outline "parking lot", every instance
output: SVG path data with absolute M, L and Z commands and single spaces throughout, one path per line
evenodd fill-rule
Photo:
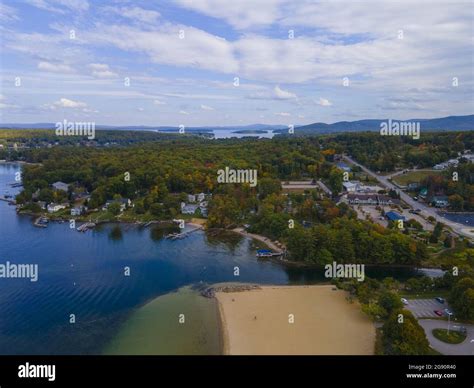
M 440 317 L 434 313 L 434 310 L 439 310 L 443 311 L 444 309 L 449 308 L 448 302 L 442 303 L 437 302 L 434 298 L 430 299 L 408 299 L 408 305 L 405 306 L 405 308 L 412 312 L 416 318 L 429 318 Z

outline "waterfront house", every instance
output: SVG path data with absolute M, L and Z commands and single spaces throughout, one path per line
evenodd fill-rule
M 86 207 L 81 205 L 82 206 L 78 206 L 71 208 L 71 213 L 70 211 L 71 216 L 79 216 L 88 209 Z
M 199 205 L 195 204 L 187 204 L 183 202 L 181 202 L 181 213 L 183 214 L 194 215 L 196 211 L 199 207 Z
M 37 201 L 36 203 L 41 209 L 42 210 L 46 210 L 47 208 L 47 203 L 44 201 Z
M 69 185 L 63 182 L 59 181 L 58 181 L 54 183 L 53 182 L 52 187 L 56 190 L 58 190 L 68 192 L 69 186 Z
M 121 199 L 113 200 L 107 200 L 102 210 L 106 211 L 111 204 L 114 203 L 119 203 L 120 205 L 120 211 L 122 212 L 128 207 L 133 207 L 133 205 L 130 199 L 124 198 L 119 198 Z
M 52 203 L 47 206 L 47 211 L 50 213 L 54 213 L 58 211 L 66 208 L 66 205 L 62 204 Z

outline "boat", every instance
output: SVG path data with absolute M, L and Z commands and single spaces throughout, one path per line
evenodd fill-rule
M 280 256 L 283 254 L 279 252 L 274 252 L 270 250 L 266 249 L 260 249 L 262 250 L 258 250 L 256 256 L 259 258 L 264 258 Z

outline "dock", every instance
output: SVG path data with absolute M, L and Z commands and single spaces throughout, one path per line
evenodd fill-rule
M 13 188 L 21 187 L 24 185 L 20 182 L 16 182 L 14 183 L 10 183 L 9 186 Z
M 96 224 L 92 222 L 88 222 L 79 226 L 76 230 L 80 232 L 85 232 L 90 229 L 94 228 L 96 225 Z
M 3 201 L 13 205 L 16 205 L 16 201 L 13 199 L 12 198 L 0 197 L 0 201 Z
M 179 239 L 183 239 L 187 237 L 194 232 L 195 232 L 202 229 L 202 227 L 198 227 L 191 230 L 185 232 L 179 233 L 172 233 L 165 236 L 166 239 L 176 240 Z
M 48 226 L 49 220 L 47 217 L 41 216 L 42 217 L 38 217 L 34 222 L 33 225 L 37 227 L 45 228 Z

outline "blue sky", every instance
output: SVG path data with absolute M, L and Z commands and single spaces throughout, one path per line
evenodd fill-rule
M 232 2 L 225 0 L 113 1 L 57 0 L 0 1 L 1 58 L 0 122 L 30 123 L 86 120 L 108 125 L 181 125 L 190 126 L 213 125 L 243 125 L 255 123 L 296 125 L 368 118 L 429 118 L 473 113 L 474 101 L 472 40 L 474 19 L 472 1 L 412 1 L 404 0 L 328 1 L 244 0 Z

